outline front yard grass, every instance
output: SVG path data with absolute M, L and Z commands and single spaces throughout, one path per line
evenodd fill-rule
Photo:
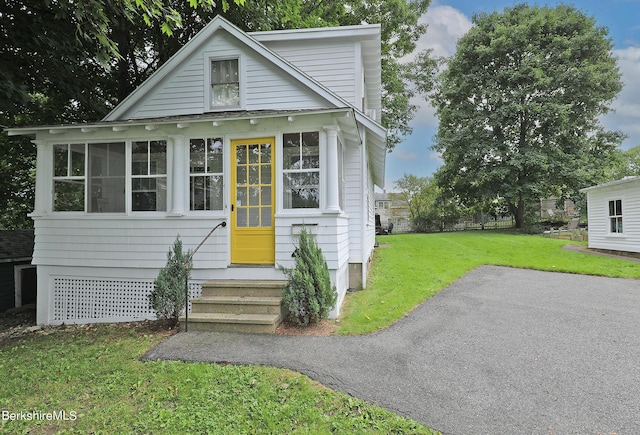
M 569 251 L 562 248 L 565 244 L 577 244 L 586 245 L 586 243 L 546 238 L 536 235 L 525 235 L 506 232 L 484 231 L 426 234 L 401 234 L 378 237 L 379 246 L 376 250 L 367 289 L 347 296 L 342 312 L 338 334 L 361 334 L 373 332 L 389 325 L 472 269 L 481 265 L 495 265 L 551 271 L 640 279 L 640 265 L 632 262 Z
M 143 434 L 197 434 L 374 433 L 402 433 L 435 434 L 426 427 L 355 398 L 328 389 L 302 375 L 290 371 L 263 367 L 244 367 L 198 363 L 164 362 L 140 362 L 139 357 L 165 337 L 163 333 L 145 328 L 143 323 L 130 326 L 103 325 L 57 330 L 48 335 L 40 334 L 0 345 L 0 371 L 3 375 L 0 385 L 0 433 L 15 434 L 113 434 L 120 433 Z M 69 420 L 47 420 L 53 414 Z M 11 420 L 11 415 L 20 419 L 20 412 L 25 420 Z

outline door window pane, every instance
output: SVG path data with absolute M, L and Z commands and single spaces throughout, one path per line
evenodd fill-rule
M 272 209 L 269 207 L 262 207 L 261 210 L 261 226 L 266 227 L 268 227 L 272 225 Z
M 249 212 L 249 226 L 252 227 L 260 227 L 260 208 L 256 207 L 248 208 Z

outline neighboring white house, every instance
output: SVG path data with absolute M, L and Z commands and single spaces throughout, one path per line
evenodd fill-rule
M 587 188 L 580 190 L 587 194 L 587 205 L 589 244 L 590 248 L 631 252 L 640 252 L 640 177 L 636 176 Z
M 38 275 L 38 324 L 80 323 L 154 318 L 146 300 L 158 271 L 166 262 L 168 249 L 179 234 L 186 249 L 194 249 L 213 227 L 224 220 L 230 224 L 216 231 L 195 256 L 190 289 L 197 296 L 202 282 L 213 279 L 283 279 L 279 266 L 293 267 L 296 236 L 304 225 L 314 236 L 323 251 L 340 298 L 332 314 L 336 317 L 348 287 L 365 286 L 368 264 L 375 242 L 374 185 L 384 186 L 386 131 L 381 125 L 380 25 L 246 33 L 218 16 L 99 123 L 9 128 L 7 134 L 32 136 L 37 147 L 36 181 L 34 262 Z

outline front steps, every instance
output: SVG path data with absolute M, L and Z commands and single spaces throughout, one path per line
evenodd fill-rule
M 188 318 L 188 331 L 227 331 L 261 333 L 274 333 L 283 319 L 282 306 L 282 289 L 287 282 L 283 280 L 216 280 L 202 283 L 202 296 L 191 301 L 192 309 Z M 185 330 L 185 320 L 184 316 L 180 318 L 181 331 Z

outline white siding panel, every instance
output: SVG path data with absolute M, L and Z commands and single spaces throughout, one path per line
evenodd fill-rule
M 349 263 L 362 263 L 362 227 L 363 229 L 362 214 L 363 189 L 362 182 L 362 163 L 360 159 L 361 147 L 350 146 L 345 148 L 344 155 L 345 187 L 345 210 L 349 218 L 349 232 L 351 236 L 350 245 Z
M 204 97 L 204 68 L 202 51 L 191 55 L 187 61 L 177 68 L 162 81 L 134 107 L 126 117 L 131 118 L 148 118 L 153 117 L 203 113 Z
M 263 110 L 304 109 L 327 108 L 328 103 L 280 69 L 260 57 L 255 56 L 247 58 L 246 85 L 247 110 Z
M 304 72 L 358 108 L 360 97 L 356 95 L 356 44 L 351 41 L 319 41 L 315 42 L 305 41 L 303 47 L 300 41 L 265 42 L 265 45 L 273 50 Z
M 241 57 L 242 61 L 240 67 L 245 69 L 241 74 L 241 92 L 245 93 L 246 110 L 320 109 L 329 107 L 327 102 L 274 64 L 236 40 L 226 32 L 222 30 L 213 35 L 209 42 L 195 49 L 185 62 L 169 74 L 133 107 L 124 117 L 129 118 L 147 118 L 204 113 L 209 110 L 205 105 L 205 87 L 209 86 L 206 66 L 210 58 L 219 59 Z M 340 78 L 334 81 L 341 86 L 346 87 L 348 73 L 344 73 Z
M 144 268 L 159 269 L 165 265 L 168 251 L 179 234 L 185 250 L 195 248 L 217 222 L 205 219 L 171 218 L 144 219 L 86 218 L 44 218 L 35 220 L 36 238 L 33 263 L 37 265 L 93 267 L 107 268 L 111 267 L 124 268 Z M 226 268 L 228 260 L 228 230 L 220 227 L 200 249 L 194 258 L 194 269 Z
M 589 247 L 593 248 L 634 252 L 640 252 L 640 183 L 636 182 L 627 183 L 595 189 L 588 192 Z M 609 229 L 608 201 L 622 198 L 623 218 L 623 234 L 610 234 Z

